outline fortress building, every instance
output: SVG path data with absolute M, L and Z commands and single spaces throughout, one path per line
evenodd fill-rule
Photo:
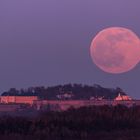
M 129 101 L 133 99 L 131 97 L 126 95 L 122 95 L 119 93 L 117 97 L 114 99 L 117 101 Z
M 28 104 L 32 105 L 35 100 L 38 100 L 38 97 L 36 96 L 1 96 L 0 99 L 0 103 L 5 103 L 5 104 L 9 103 L 13 103 L 18 104 L 19 103 L 24 104 Z

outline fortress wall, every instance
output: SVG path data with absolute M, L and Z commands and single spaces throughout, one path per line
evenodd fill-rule
M 1 96 L 1 103 L 22 103 L 29 104 L 33 104 L 33 101 L 38 100 L 38 97 L 36 96 Z
M 16 96 L 15 99 L 15 103 L 22 103 L 29 104 L 33 104 L 33 100 L 34 101 L 38 99 L 37 96 Z
M 14 103 L 15 101 L 15 96 L 1 96 L 1 103 Z

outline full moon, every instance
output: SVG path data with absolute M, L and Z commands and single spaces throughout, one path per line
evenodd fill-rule
M 103 30 L 98 33 L 92 41 L 91 44 L 90 48 L 90 52 L 93 62 L 102 70 L 106 72 L 115 74 L 122 73 L 129 71 L 132 69 L 139 63 L 140 59 L 140 41 L 138 37 L 137 37 L 135 33 L 128 29 L 120 27 L 112 27 Z

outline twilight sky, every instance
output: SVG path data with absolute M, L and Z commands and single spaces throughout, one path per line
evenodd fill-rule
M 106 73 L 97 68 L 97 66 L 93 63 L 89 52 L 90 44 L 94 36 L 102 29 L 113 26 L 119 26 L 128 28 L 132 30 L 140 37 L 140 19 L 139 15 L 140 11 L 140 0 L 118 0 L 114 1 L 110 0 L 0 0 L 0 93 L 12 87 L 20 88 L 24 88 L 32 86 L 48 86 L 69 83 L 80 83 L 93 85 L 95 83 L 105 87 L 114 87 L 112 88 L 120 87 L 126 91 L 131 96 L 135 98 L 140 98 L 140 64 L 133 70 L 124 74 L 115 75 Z

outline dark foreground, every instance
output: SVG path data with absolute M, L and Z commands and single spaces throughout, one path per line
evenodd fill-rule
M 64 112 L 41 112 L 39 116 L 33 117 L 29 117 L 17 116 L 19 117 L 11 116 L 0 116 L 0 140 L 140 140 L 140 107 L 128 108 L 124 106 L 118 106 L 114 107 L 104 106 L 101 107 L 93 106 L 91 107 L 85 107 L 78 109 L 70 109 Z

